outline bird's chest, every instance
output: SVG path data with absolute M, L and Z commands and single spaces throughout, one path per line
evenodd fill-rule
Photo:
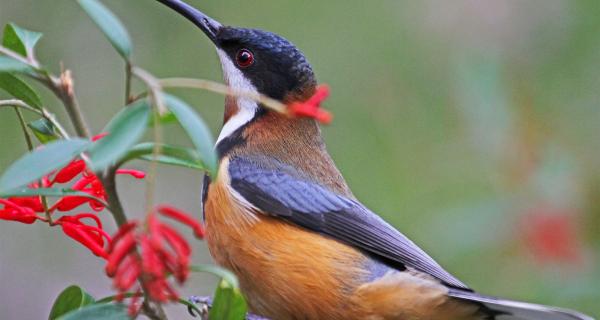
M 226 185 L 218 180 L 209 187 L 205 208 L 208 246 L 211 254 L 218 264 L 231 270 L 238 276 L 242 290 L 246 297 L 252 311 L 275 319 L 350 319 L 349 314 L 359 314 L 356 306 L 348 305 L 349 297 L 366 277 L 366 272 L 363 268 L 365 258 L 359 251 L 338 242 L 294 226 L 279 219 L 251 211 L 236 199 Z

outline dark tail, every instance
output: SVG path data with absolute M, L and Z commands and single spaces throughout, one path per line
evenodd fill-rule
M 498 320 L 594 320 L 594 318 L 578 312 L 566 309 L 523 302 L 509 300 L 493 297 L 481 295 L 477 293 L 456 289 L 451 289 L 448 295 L 456 299 L 469 301 L 477 303 L 483 306 L 485 312 L 489 312 L 491 319 Z

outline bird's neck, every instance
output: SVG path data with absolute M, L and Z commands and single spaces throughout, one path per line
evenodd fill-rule
M 350 196 L 350 191 L 327 151 L 318 126 L 315 120 L 306 118 L 291 118 L 285 115 L 263 109 L 259 109 L 255 117 L 228 137 L 220 141 L 217 146 L 221 158 L 238 156 L 257 157 L 278 161 L 295 168 L 309 179 L 319 183 L 336 192 Z M 237 114 L 230 117 L 226 125 L 235 118 Z

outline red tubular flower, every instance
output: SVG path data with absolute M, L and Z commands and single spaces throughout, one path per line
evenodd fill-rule
M 65 183 L 70 181 L 76 176 L 84 171 L 86 167 L 84 160 L 74 160 L 65 167 L 59 171 L 54 177 L 51 183 Z
M 192 228 L 196 237 L 201 239 L 204 238 L 205 232 L 204 227 L 200 224 L 198 220 L 195 219 L 190 215 L 178 209 L 171 206 L 165 205 L 159 205 L 156 210 L 161 214 L 165 216 L 176 220 Z
M 307 101 L 303 102 L 293 102 L 288 105 L 288 112 L 292 115 L 298 117 L 306 117 L 313 118 L 320 122 L 325 124 L 330 123 L 332 119 L 332 115 L 328 112 L 320 108 L 320 104 L 328 97 L 329 93 L 329 87 L 326 85 L 319 85 L 316 89 L 316 91 Z
M 79 196 L 65 196 L 59 200 L 53 208 L 53 209 L 57 209 L 59 211 L 68 211 L 73 209 L 85 203 L 90 201 L 91 199 L 85 197 Z
M 104 248 L 106 243 L 111 244 L 109 235 L 102 229 L 102 225 L 98 217 L 91 213 L 83 213 L 72 216 L 64 216 L 52 223 L 50 219 L 43 217 L 38 217 L 36 213 L 43 213 L 45 209 L 40 196 L 28 196 L 24 197 L 14 197 L 7 199 L 0 199 L 0 205 L 4 205 L 0 210 L 0 219 L 32 224 L 38 219 L 49 223 L 53 226 L 59 224 L 65 234 L 90 249 L 95 255 L 106 258 L 108 257 L 107 252 Z M 41 178 L 41 187 L 50 187 L 54 184 L 63 184 L 68 183 L 76 179 L 70 188 L 74 190 L 87 193 L 106 202 L 106 192 L 101 182 L 95 174 L 88 169 L 84 160 L 80 159 L 75 159 L 61 169 Z M 91 209 L 98 212 L 105 208 L 102 202 L 91 198 L 79 196 L 65 196 L 58 200 L 53 206 L 48 209 L 48 213 L 52 214 L 57 210 L 63 212 L 73 210 L 84 204 L 88 203 Z M 145 173 L 141 171 L 128 169 L 118 169 L 116 174 L 129 175 L 140 180 L 145 177 Z M 91 138 L 94 142 L 103 137 L 108 133 L 104 133 Z M 91 219 L 95 222 L 95 226 L 84 223 L 83 219 Z M 30 189 L 40 188 L 40 183 L 29 184 Z M 128 224 L 133 229 L 135 225 Z M 135 240 L 132 246 L 135 247 Z
M 136 243 L 136 238 L 132 233 L 128 233 L 118 238 L 117 238 L 116 234 L 109 247 L 110 255 L 105 269 L 106 273 L 111 277 L 115 275 L 120 263 L 135 249 Z M 118 243 L 118 245 L 114 245 L 114 243 Z
M 98 198 L 106 201 L 106 192 L 100 180 L 92 173 L 82 170 L 83 176 L 73 184 L 72 189 L 75 190 L 85 192 Z M 78 196 L 68 196 L 61 198 L 51 210 L 57 209 L 59 211 L 69 211 L 78 207 L 86 203 L 88 203 L 93 210 L 98 212 L 104 209 L 104 205 L 98 201 L 86 197 Z M 116 174 L 121 174 L 130 175 L 137 179 L 141 179 L 145 177 L 145 173 L 139 170 L 127 169 L 118 169 Z
M 113 235 L 112 240 L 109 244 L 108 251 L 111 252 L 115 250 L 115 246 L 120 243 L 121 243 L 121 238 L 132 234 L 132 232 L 137 226 L 138 225 L 137 221 L 130 221 L 126 223 L 120 226 L 120 227 L 115 235 Z M 136 238 L 132 236 L 134 241 L 135 239 Z
M 138 179 L 142 179 L 146 176 L 145 172 L 139 170 L 127 169 L 119 169 L 115 172 L 118 174 L 125 174 L 133 176 L 133 177 Z
M 188 267 L 191 250 L 188 243 L 186 241 L 176 230 L 166 225 L 161 225 L 160 230 L 161 234 L 172 249 L 174 251 L 176 260 L 169 260 L 173 256 L 169 254 L 163 254 L 168 263 L 172 265 L 171 268 L 174 275 L 179 283 L 183 283 L 187 279 L 188 273 Z
M 108 258 L 107 252 L 104 248 L 105 242 L 105 238 L 110 244 L 110 237 L 103 229 L 100 220 L 94 215 L 89 213 L 85 213 L 74 216 L 64 216 L 57 220 L 56 224 L 61 226 L 64 233 L 68 236 L 80 243 L 92 251 L 96 255 L 104 258 Z M 89 218 L 95 220 L 96 226 L 85 225 L 81 220 L 85 218 Z
M 141 269 L 140 264 L 136 256 L 130 255 L 123 259 L 121 268 L 123 271 L 115 275 L 115 287 L 122 291 L 126 291 L 134 285 L 141 273 Z
M 175 229 L 160 221 L 158 214 L 172 218 L 192 228 L 196 234 L 202 235 L 204 230 L 200 224 L 188 215 L 171 206 L 162 205 L 147 216 L 146 228 L 138 228 L 137 222 L 130 222 L 120 227 L 108 247 L 108 256 L 106 270 L 107 275 L 113 278 L 113 285 L 121 294 L 133 289 L 138 290 L 143 286 L 152 300 L 159 302 L 166 302 L 179 298 L 168 277 L 172 274 L 178 283 L 184 283 L 188 276 L 191 251 L 190 246 L 183 236 Z M 132 301 L 130 307 L 134 311 L 137 303 Z M 141 283 L 134 289 L 137 278 Z
M 39 218 L 34 210 L 26 206 L 21 205 L 5 199 L 0 199 L 0 204 L 4 204 L 4 208 L 0 210 L 0 219 L 12 221 L 16 221 L 27 224 L 31 224 Z
M 44 212 L 44 208 L 42 204 L 41 200 L 39 196 L 31 196 L 29 197 L 13 197 L 8 199 L 8 202 L 9 201 L 16 205 L 20 207 L 25 207 L 29 208 L 35 212 Z

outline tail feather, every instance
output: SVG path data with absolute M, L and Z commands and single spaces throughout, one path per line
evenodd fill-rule
M 456 299 L 464 300 L 477 303 L 483 306 L 484 310 L 490 314 L 491 319 L 498 320 L 595 320 L 592 317 L 575 311 L 554 307 L 535 304 L 516 301 L 481 295 L 477 293 L 457 289 L 453 289 L 447 294 Z

